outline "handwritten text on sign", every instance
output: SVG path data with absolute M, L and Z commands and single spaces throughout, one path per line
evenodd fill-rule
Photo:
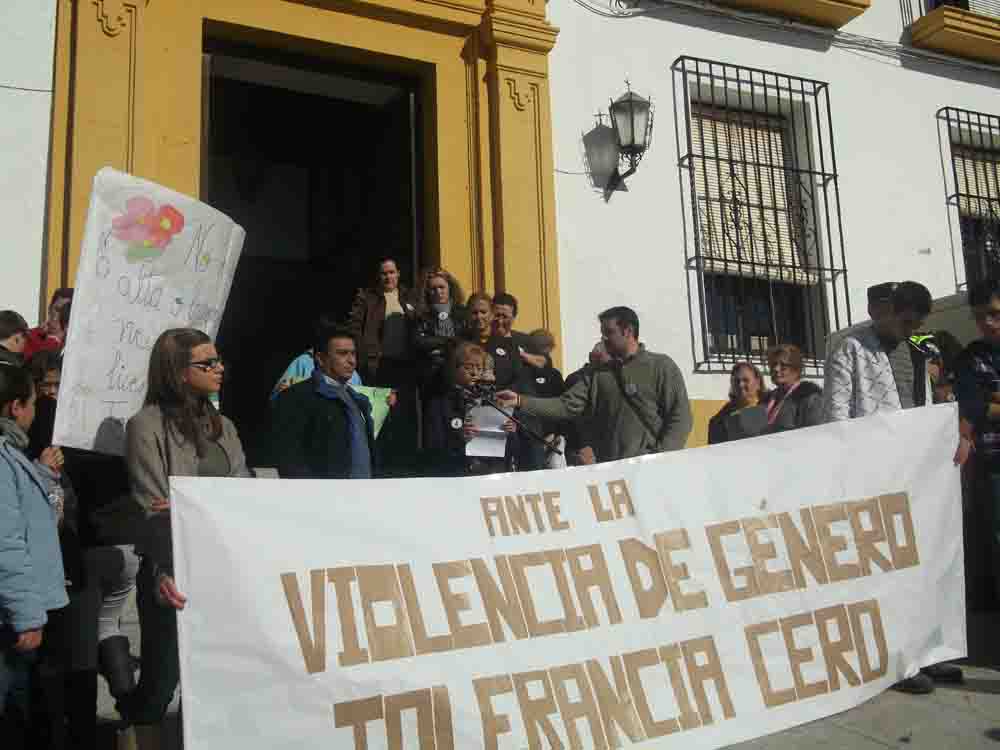
M 952 407 L 935 407 L 680 453 L 576 469 L 460 479 L 333 481 L 172 479 L 175 570 L 189 603 L 179 620 L 185 722 L 193 750 L 295 747 L 465 749 L 660 747 L 720 747 L 838 712 L 870 698 L 923 665 L 965 655 L 959 482 L 947 446 L 957 441 L 957 417 Z
M 122 453 L 125 421 L 140 408 L 145 394 L 150 352 L 157 337 L 168 328 L 193 327 L 215 337 L 243 243 L 244 231 L 224 215 L 209 206 L 155 184 L 105 168 L 96 175 L 88 213 L 72 311 L 54 439 L 57 444 L 116 454 Z

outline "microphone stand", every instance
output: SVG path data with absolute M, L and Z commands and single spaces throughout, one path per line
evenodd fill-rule
M 469 389 L 463 387 L 462 391 L 468 402 L 478 401 L 491 407 L 502 414 L 509 419 L 525 434 L 534 440 L 543 444 L 548 451 L 561 456 L 565 454 L 552 444 L 548 442 L 545 438 L 513 415 L 513 409 L 510 413 L 497 404 L 495 400 L 487 394 L 482 392 L 475 392 Z

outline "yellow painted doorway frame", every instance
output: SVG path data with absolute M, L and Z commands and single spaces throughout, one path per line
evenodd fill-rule
M 111 166 L 195 196 L 199 194 L 202 154 L 202 58 L 205 37 L 225 39 L 416 76 L 427 93 L 423 121 L 425 159 L 423 263 L 447 267 L 468 289 L 512 292 L 520 300 L 519 328 L 547 327 L 561 339 L 554 203 L 554 186 L 548 58 L 558 31 L 547 21 L 543 0 L 152 0 L 57 0 L 56 60 L 45 280 L 46 292 L 74 284 L 92 178 L 102 166 Z

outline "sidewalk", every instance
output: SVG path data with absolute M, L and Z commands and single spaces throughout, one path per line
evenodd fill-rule
M 929 696 L 912 696 L 889 690 L 864 704 L 840 714 L 734 746 L 738 750 L 881 750 L 887 748 L 911 750 L 971 750 L 979 748 L 1000 750 L 1000 671 L 989 666 L 1000 666 L 1000 640 L 995 637 L 1000 625 L 1000 612 L 989 615 L 971 615 L 968 623 L 970 656 L 964 667 L 966 681 L 964 685 L 940 686 Z M 99 715 L 102 722 L 99 750 L 115 750 L 115 723 L 119 719 L 103 679 L 99 679 L 100 698 Z M 137 750 L 153 749 L 172 750 L 180 747 L 176 697 L 164 725 L 159 745 L 141 741 Z M 124 623 L 136 654 L 139 649 L 138 623 L 134 607 L 129 607 Z M 135 745 L 128 739 L 119 744 L 118 750 L 131 750 Z

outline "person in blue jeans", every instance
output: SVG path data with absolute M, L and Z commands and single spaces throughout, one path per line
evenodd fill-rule
M 971 505 L 965 511 L 971 523 L 967 524 L 968 539 L 966 545 L 970 552 L 972 565 L 966 576 L 970 587 L 970 605 L 980 609 L 990 596 L 975 584 L 988 577 L 991 567 L 994 586 L 1000 588 L 1000 279 L 986 279 L 969 290 L 969 301 L 981 338 L 971 343 L 956 360 L 954 394 L 959 403 L 962 434 L 972 439 L 974 446 L 974 489 Z M 988 528 L 988 538 L 984 539 L 978 529 Z M 987 553 L 976 560 L 978 550 Z M 1000 597 L 1000 589 L 993 594 Z M 986 565 L 987 570 L 978 569 Z
M 47 483 L 24 452 L 29 443 L 28 432 L 34 419 L 36 394 L 30 372 L 22 366 L 0 363 L 0 732 L 5 750 L 24 747 L 31 669 L 34 653 L 41 644 L 48 611 L 65 607 L 68 601 L 57 529 L 60 508 Z

